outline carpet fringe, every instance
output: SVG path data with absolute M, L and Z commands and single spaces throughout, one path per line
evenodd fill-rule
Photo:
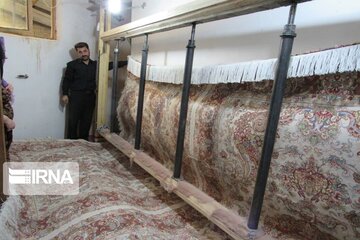
M 330 74 L 339 72 L 360 71 L 360 44 L 354 45 L 300 55 L 292 56 L 289 67 L 288 77 L 301 77 Z M 191 84 L 207 84 L 230 83 L 256 82 L 264 80 L 274 80 L 277 63 L 277 59 L 270 59 L 266 60 L 262 60 L 223 65 L 217 65 L 201 67 L 193 67 L 192 75 Z M 182 84 L 184 76 L 184 66 L 153 66 L 147 65 L 147 75 L 146 79 L 152 81 L 176 84 Z M 140 78 L 141 63 L 135 60 L 132 56 L 128 56 L 128 71 Z

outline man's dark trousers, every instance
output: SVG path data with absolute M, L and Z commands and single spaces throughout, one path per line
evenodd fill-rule
M 89 131 L 91 126 L 95 105 L 95 101 L 96 97 L 94 91 L 72 91 L 69 98 L 69 114 L 68 137 L 71 139 L 83 139 L 88 140 Z

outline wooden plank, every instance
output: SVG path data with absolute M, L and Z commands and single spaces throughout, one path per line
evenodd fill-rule
M 52 24 L 51 33 L 51 39 L 56 39 L 57 35 L 57 31 L 56 16 L 56 8 L 57 4 L 56 0 L 52 0 L 51 3 L 52 1 L 51 16 L 51 26 Z
M 32 6 L 32 2 L 28 0 L 27 2 L 28 4 L 28 28 L 29 32 L 33 33 L 33 15 Z
M 38 9 L 33 9 L 33 18 L 34 22 L 37 22 L 50 28 L 51 28 L 51 23 L 52 19 L 51 18 L 51 13 L 50 15 L 41 11 L 37 10 Z
M 223 19 L 251 13 L 280 7 L 290 5 L 294 2 L 299 2 L 311 1 L 309 0 L 229 0 L 197 0 L 177 7 L 170 10 L 164 11 L 112 29 L 101 34 L 100 36 L 102 40 L 107 41 L 113 40 L 120 37 L 127 37 L 125 38 L 136 37 L 145 34 L 160 32 L 182 27 L 189 26 L 194 22 L 201 23 Z
M 34 4 L 34 0 L 33 1 L 33 6 L 35 6 L 49 12 L 51 12 L 52 6 L 56 6 L 56 4 L 52 4 L 52 0 L 40 0 L 42 1 L 36 0 Z
M 254 240 L 266 239 L 270 240 L 273 239 L 265 235 L 261 230 L 255 231 L 255 232 L 247 228 L 247 223 L 246 219 L 231 211 L 203 192 L 191 184 L 183 180 L 176 181 L 176 180 L 172 178 L 172 172 L 155 160 L 143 152 L 135 149 L 132 145 L 118 135 L 110 132 L 108 129 L 100 129 L 99 132 L 104 138 L 121 151 L 132 160 L 160 182 L 161 186 L 169 192 L 173 192 L 219 227 L 233 238 L 236 239 L 249 239 L 249 234 L 251 234 Z
M 110 45 L 99 38 L 98 50 L 99 54 L 98 75 L 98 85 L 97 100 L 96 129 L 106 124 L 107 97 L 108 85 L 109 71 L 108 71 L 110 52 Z M 111 15 L 106 13 L 105 9 L 100 9 L 100 17 L 99 34 L 104 33 L 105 26 L 108 31 L 111 26 Z M 106 23 L 105 21 L 106 18 Z

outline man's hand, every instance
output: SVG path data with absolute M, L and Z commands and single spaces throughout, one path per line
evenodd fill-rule
M 62 99 L 62 101 L 64 105 L 68 104 L 69 100 L 68 96 L 67 95 L 63 95 L 61 101 Z
M 15 128 L 15 122 L 11 119 L 5 115 L 3 115 L 3 117 L 4 123 L 8 131 L 9 131 Z

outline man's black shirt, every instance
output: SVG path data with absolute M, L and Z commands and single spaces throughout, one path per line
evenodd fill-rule
M 69 92 L 74 91 L 95 91 L 96 87 L 96 76 L 97 62 L 90 59 L 88 64 L 85 64 L 81 59 L 77 59 L 67 63 L 66 69 L 62 87 L 63 95 L 69 95 Z
M 89 91 L 94 92 L 96 88 L 96 76 L 97 62 L 90 59 L 88 64 L 85 64 L 81 59 L 77 59 L 67 63 L 67 67 L 65 72 L 65 76 L 63 81 L 62 88 L 63 95 L 69 95 L 69 92 L 73 91 L 78 92 L 82 91 L 89 92 Z M 127 61 L 118 61 L 118 68 L 120 68 L 127 65 Z M 113 69 L 113 62 L 110 62 L 108 68 L 109 70 Z

